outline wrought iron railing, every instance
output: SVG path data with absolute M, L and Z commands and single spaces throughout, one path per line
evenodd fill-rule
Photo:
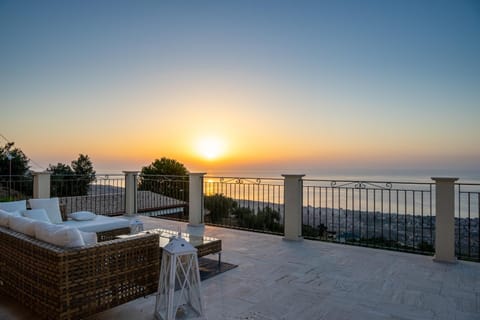
M 463 183 L 456 185 L 457 197 L 457 207 L 455 221 L 455 253 L 458 258 L 467 260 L 480 261 L 480 208 L 479 204 L 480 200 L 480 184 L 472 184 Z
M 50 186 L 51 197 L 60 197 L 60 202 L 65 208 L 67 214 L 72 212 L 83 211 L 90 211 L 102 215 L 119 215 L 125 213 L 125 179 L 124 175 L 110 175 L 98 174 L 94 176 L 76 175 L 59 175 L 51 174 L 51 188 Z
M 138 211 L 143 215 L 155 217 L 160 217 L 188 221 L 189 176 L 158 175 L 145 175 L 141 174 L 138 176 L 137 199 Z
M 279 234 L 283 234 L 284 226 L 284 192 L 283 179 L 265 178 L 243 178 L 221 177 L 206 176 L 204 179 L 204 192 L 205 222 L 209 224 L 233 228 L 248 229 L 248 230 Z
M 302 236 L 310 239 L 428 254 L 434 254 L 436 216 L 435 183 L 303 179 Z M 279 234 L 284 234 L 284 178 L 241 178 L 205 176 L 203 180 L 203 190 L 197 191 L 203 195 L 205 223 L 219 226 Z M 105 215 L 119 215 L 125 213 L 126 201 L 133 201 L 125 195 L 136 190 L 126 190 L 125 175 L 108 175 L 84 176 L 51 174 L 50 196 L 59 198 L 67 213 L 78 211 L 89 211 Z M 188 221 L 189 176 L 141 175 L 137 176 L 136 204 L 138 212 L 145 215 Z M 480 183 L 456 183 L 455 188 L 455 255 L 461 259 L 480 261 Z M 4 176 L 0 177 L 0 201 L 33 198 L 34 180 L 32 176 Z
M 28 199 L 33 196 L 33 177 L 30 175 L 0 175 L 0 201 L 8 201 Z
M 413 183 L 397 182 L 330 180 L 312 180 L 304 179 L 303 236 L 306 238 L 375 247 L 429 254 L 433 254 L 434 248 L 434 229 L 435 221 L 433 205 L 433 183 Z

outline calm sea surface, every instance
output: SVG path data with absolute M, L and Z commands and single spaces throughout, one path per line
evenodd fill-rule
M 226 171 L 207 170 L 207 176 L 224 177 L 237 177 L 266 178 L 282 178 L 282 174 L 305 174 L 304 179 L 337 180 L 362 181 L 402 182 L 416 182 L 429 183 L 434 182 L 430 179 L 433 177 L 452 177 L 459 178 L 458 183 L 480 183 L 480 171 L 438 170 L 423 171 L 417 170 L 397 172 L 373 172 L 373 170 L 365 171 L 350 171 L 340 172 L 339 170 L 332 172 L 323 171 L 301 170 L 291 171 L 293 170 L 286 170 L 282 171 L 278 170 Z
M 370 171 L 366 172 L 352 171 L 345 173 L 338 172 L 332 173 L 309 171 L 293 171 L 258 170 L 256 171 L 207 171 L 207 177 L 252 178 L 265 178 L 281 179 L 283 174 L 304 174 L 304 185 L 315 185 L 316 181 L 307 180 L 330 180 L 318 183 L 326 188 L 307 188 L 304 192 L 304 206 L 367 211 L 382 211 L 386 212 L 387 208 L 393 208 L 388 211 L 403 214 L 420 214 L 434 210 L 435 194 L 428 185 L 422 183 L 433 183 L 432 177 L 454 177 L 460 179 L 456 182 L 461 184 L 460 189 L 462 193 L 458 193 L 459 187 L 456 188 L 455 202 L 456 216 L 464 218 L 469 217 L 474 218 L 479 217 L 480 179 L 480 172 L 472 171 L 442 171 L 438 170 L 384 173 L 380 174 Z M 344 189 L 330 189 L 330 181 L 342 181 L 367 182 L 365 186 L 369 188 L 374 185 L 388 185 L 380 183 L 393 182 L 392 190 L 362 192 L 356 191 L 355 204 L 352 204 L 352 196 Z M 273 202 L 283 202 L 283 194 L 279 194 Z M 243 198 L 243 191 L 238 191 L 239 195 L 229 194 L 238 199 Z M 274 195 L 278 191 L 272 191 L 266 193 Z M 345 185 L 345 183 L 337 182 L 336 186 Z M 407 183 L 421 183 L 417 185 Z M 396 189 L 409 191 L 396 191 Z M 368 182 L 380 182 L 370 184 Z M 398 181 L 402 184 L 394 184 Z

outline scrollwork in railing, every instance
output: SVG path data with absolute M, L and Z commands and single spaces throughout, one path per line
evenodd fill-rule
M 365 183 L 361 181 L 357 181 L 359 182 L 355 182 L 354 187 L 356 189 L 366 189 L 366 183 Z
M 240 177 L 233 178 L 219 177 L 218 180 L 219 183 L 230 184 L 254 184 L 258 185 L 262 184 L 262 179 L 260 178 L 255 178 L 255 180 L 248 178 L 238 178 Z
M 390 182 L 384 182 L 382 186 L 380 183 L 367 183 L 367 185 L 368 185 L 375 188 L 380 189 L 389 190 L 387 189 L 392 189 L 392 185 L 394 185 Z
M 390 182 L 375 182 L 355 181 L 330 181 L 330 187 L 333 188 L 350 188 L 348 187 L 355 189 L 381 189 L 385 190 L 392 189 L 393 184 Z

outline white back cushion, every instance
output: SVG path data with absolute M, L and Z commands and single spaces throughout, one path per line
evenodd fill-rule
M 30 199 L 29 202 L 32 209 L 45 209 L 51 223 L 59 224 L 63 222 L 62 219 L 59 204 L 59 199 L 57 198 L 48 198 L 44 199 Z
M 10 215 L 9 220 L 9 228 L 13 230 L 31 236 L 35 236 L 35 220 L 20 216 L 18 216 Z
M 41 221 L 43 222 L 37 222 L 35 226 L 35 237 L 40 240 L 47 242 L 48 242 L 47 239 L 51 236 L 49 235 L 53 233 L 58 230 L 59 230 L 65 226 L 54 224 L 48 223 Z
M 64 247 L 78 247 L 86 245 L 79 230 L 75 228 L 67 227 L 61 225 L 49 224 L 44 222 L 36 223 L 35 230 L 35 237 L 40 240 L 59 246 Z
M 2 202 L 0 202 L 0 209 L 9 212 L 20 211 L 26 210 L 26 200 L 19 200 L 21 201 Z
M 48 223 L 52 223 L 51 222 L 49 218 L 45 209 L 33 209 L 31 210 L 24 210 L 22 213 L 23 216 L 34 220 L 43 221 Z
M 14 212 L 8 212 L 1 209 L 0 210 L 0 226 L 9 227 L 9 217 L 13 215 L 14 216 L 20 216 L 20 213 L 16 211 Z

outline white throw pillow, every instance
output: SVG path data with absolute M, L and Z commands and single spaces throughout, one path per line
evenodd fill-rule
M 21 201 L 2 202 L 0 202 L 0 209 L 9 212 L 20 211 L 20 212 L 27 209 L 26 206 L 26 200 L 19 200 Z
M 51 223 L 57 224 L 61 224 L 63 221 L 61 215 L 59 204 L 59 199 L 57 198 L 48 198 L 44 199 L 30 199 L 29 202 L 32 209 L 45 209 L 49 218 Z
M 96 214 L 93 213 L 88 211 L 78 211 L 80 212 L 75 212 L 70 214 L 69 217 L 77 221 L 83 221 L 92 220 L 96 218 Z
M 46 222 L 41 222 L 35 224 L 35 237 L 40 240 L 59 246 L 64 247 L 78 247 L 86 245 L 79 230 L 75 228 L 67 227 L 59 225 L 44 223 Z
M 20 216 L 18 216 L 10 215 L 9 220 L 9 228 L 13 230 L 31 236 L 35 236 L 35 220 Z
M 33 209 L 31 210 L 24 210 L 22 213 L 23 216 L 34 220 L 48 222 L 46 223 L 51 223 L 50 219 L 49 218 L 45 209 Z
M 98 244 L 97 235 L 95 232 L 84 232 L 79 230 L 84 242 L 86 246 L 91 245 Z
M 9 217 L 12 216 L 21 216 L 19 212 L 17 211 L 11 212 L 5 211 L 0 209 L 0 226 L 9 227 Z

